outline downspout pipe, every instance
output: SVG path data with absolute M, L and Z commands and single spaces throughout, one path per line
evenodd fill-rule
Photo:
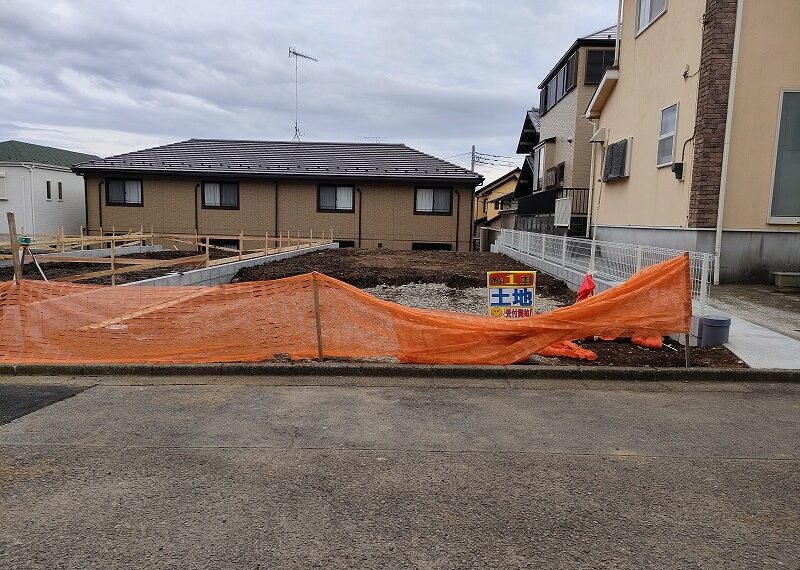
M 621 24 L 622 18 L 623 4 L 624 0 L 619 0 L 618 5 L 618 14 L 616 28 L 615 50 L 614 61 L 614 67 L 619 67 L 620 42 Z
M 99 228 L 103 228 L 103 196 L 102 189 L 104 184 L 104 180 L 101 180 L 98 184 L 98 192 L 99 202 L 98 206 L 99 218 Z
M 459 251 L 459 233 L 460 211 L 460 192 L 457 190 L 453 190 L 457 198 L 456 212 L 455 235 L 455 252 Z
M 595 180 L 595 163 L 596 157 L 595 152 L 597 143 L 591 143 L 590 182 L 588 196 L 587 221 L 585 237 L 594 239 L 593 234 L 591 231 L 591 226 L 593 219 L 593 204 Z M 599 129 L 599 121 L 591 119 L 586 119 L 592 124 L 593 130 L 593 137 L 596 135 Z
M 356 190 L 359 196 L 358 205 L 358 248 L 362 248 L 362 190 L 357 187 Z
M 730 82 L 728 97 L 724 143 L 718 205 L 714 253 L 715 259 L 713 281 L 715 285 L 719 284 L 724 211 L 732 133 L 732 126 L 736 83 L 744 4 L 744 0 L 737 0 L 737 9 L 731 69 Z
M 195 211 L 195 228 L 196 234 L 199 234 L 199 194 L 200 184 L 196 184 L 194 193 Z

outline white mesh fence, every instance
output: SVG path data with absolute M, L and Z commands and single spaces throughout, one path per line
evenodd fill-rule
M 514 251 L 581 273 L 591 272 L 595 278 L 611 283 L 622 283 L 642 268 L 662 262 L 682 254 L 682 250 L 615 242 L 595 241 L 587 239 L 504 229 L 500 232 L 499 244 Z M 692 292 L 692 299 L 700 304 L 700 315 L 704 314 L 709 293 L 714 263 L 714 254 L 693 251 L 689 251 Z

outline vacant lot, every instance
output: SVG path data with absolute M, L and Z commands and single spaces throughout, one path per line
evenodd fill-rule
M 338 249 L 304 255 L 293 258 L 240 270 L 231 282 L 279 279 L 314 271 L 325 274 L 360 288 L 369 288 L 381 285 L 403 285 L 413 283 L 441 283 L 453 289 L 486 287 L 486 272 L 493 270 L 532 270 L 527 266 L 501 254 L 477 252 L 409 251 L 350 249 Z M 561 281 L 540 273 L 537 280 L 537 294 L 566 304 L 574 301 L 574 293 Z

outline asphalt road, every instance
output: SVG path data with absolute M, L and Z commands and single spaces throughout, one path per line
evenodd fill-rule
M 0 426 L 0 568 L 800 568 L 800 385 L 670 384 L 535 382 L 526 388 L 479 387 L 471 380 L 462 388 L 335 386 L 263 386 L 257 378 L 191 379 L 194 385 L 170 385 L 170 379 L 127 379 L 101 384 Z

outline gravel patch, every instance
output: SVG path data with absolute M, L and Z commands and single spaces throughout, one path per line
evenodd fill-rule
M 453 288 L 441 283 L 411 283 L 403 285 L 381 285 L 363 289 L 367 292 L 376 297 L 406 306 L 427 309 L 437 309 L 449 311 L 484 315 L 487 314 L 487 288 Z M 548 312 L 565 305 L 562 301 L 537 295 L 536 302 L 536 313 Z

